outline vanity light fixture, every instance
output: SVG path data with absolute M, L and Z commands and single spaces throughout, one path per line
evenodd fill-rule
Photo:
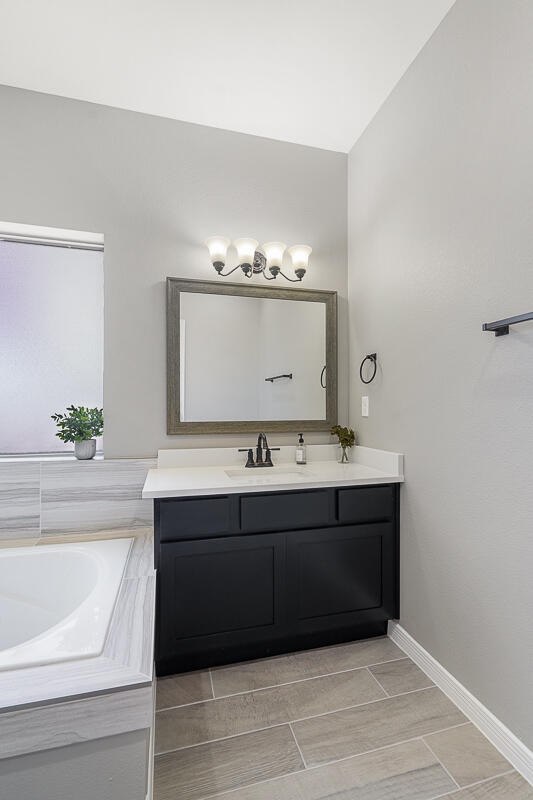
M 266 280 L 274 280 L 279 274 L 291 282 L 298 282 L 302 280 L 307 270 L 309 257 L 312 251 L 312 247 L 305 245 L 295 245 L 289 248 L 282 242 L 267 242 L 259 249 L 257 240 L 250 238 L 241 238 L 234 241 L 233 245 L 237 252 L 237 265 L 228 272 L 222 273 L 226 263 L 228 249 L 231 243 L 229 238 L 218 236 L 208 238 L 205 243 L 209 250 L 211 262 L 218 275 L 227 277 L 240 268 L 246 277 L 250 278 L 255 274 L 262 274 Z M 296 277 L 292 278 L 286 275 L 282 270 L 283 257 L 286 250 L 291 258 L 293 267 Z

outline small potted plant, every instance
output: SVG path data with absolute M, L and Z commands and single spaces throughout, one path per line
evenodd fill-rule
M 355 435 L 354 430 L 347 427 L 343 427 L 336 425 L 331 430 L 331 435 L 336 435 L 338 439 L 341 450 L 341 454 L 340 463 L 348 463 L 347 447 L 351 448 L 355 443 Z
M 50 416 L 56 423 L 59 430 L 56 434 L 63 442 L 74 442 L 74 452 L 77 459 L 83 460 L 92 459 L 96 451 L 96 438 L 103 434 L 103 409 L 79 407 L 72 405 L 66 408 L 66 414 L 57 413 Z

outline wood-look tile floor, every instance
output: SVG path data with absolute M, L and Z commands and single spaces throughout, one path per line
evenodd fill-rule
M 449 800 L 533 800 L 533 789 L 429 679 L 398 647 L 384 637 L 158 679 L 157 688 L 154 800 L 198 800 L 220 796 L 227 800 L 430 800 L 445 797 Z

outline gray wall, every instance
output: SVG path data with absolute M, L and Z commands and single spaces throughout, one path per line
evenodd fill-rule
M 533 4 L 527 0 L 459 0 L 351 152 L 349 159 L 349 282 L 351 361 L 356 367 L 364 353 L 377 351 L 381 371 L 373 384 L 364 390 L 354 369 L 350 394 L 351 418 L 362 444 L 402 451 L 406 457 L 406 479 L 402 503 L 402 624 L 426 649 L 529 746 L 533 745 L 532 691 L 533 639 L 531 634 L 533 539 L 533 360 L 533 323 L 522 324 L 502 339 L 481 331 L 481 323 L 533 310 L 533 92 Z M 360 418 L 360 395 L 370 395 L 370 418 Z
M 347 314 L 346 293 L 346 155 L 214 129 L 1 86 L 0 165 L 0 220 L 99 232 L 105 235 L 104 403 L 106 420 L 104 450 L 109 457 L 148 457 L 161 447 L 248 444 L 250 436 L 208 437 L 167 437 L 165 431 L 165 338 L 164 279 L 167 275 L 203 279 L 216 277 L 202 241 L 217 232 L 233 238 L 250 235 L 261 241 L 282 240 L 290 244 L 308 242 L 314 249 L 304 287 L 337 290 L 340 294 L 340 393 L 339 418 L 345 421 L 348 410 Z M 276 434 L 276 443 L 292 443 L 296 437 Z M 329 441 L 327 434 L 308 435 L 308 441 Z

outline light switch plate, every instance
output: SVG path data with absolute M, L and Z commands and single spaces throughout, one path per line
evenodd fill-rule
M 369 416 L 369 397 L 367 396 L 362 396 L 361 399 L 361 414 L 364 418 Z

